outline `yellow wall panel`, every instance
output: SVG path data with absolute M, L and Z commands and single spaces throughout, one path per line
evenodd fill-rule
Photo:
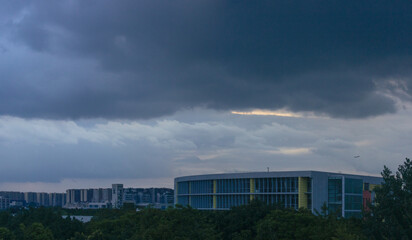
M 310 179 L 305 177 L 299 177 L 298 180 L 298 207 L 301 208 L 305 208 L 309 207 L 307 205 L 308 198 L 306 194 L 307 191 L 308 181 L 310 181 Z

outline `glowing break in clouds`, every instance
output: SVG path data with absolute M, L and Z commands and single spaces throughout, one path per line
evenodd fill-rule
M 245 115 L 253 115 L 270 116 L 289 117 L 301 118 L 302 117 L 308 117 L 297 113 L 289 112 L 285 110 L 273 111 L 264 110 L 256 109 L 248 112 L 232 111 L 231 112 L 232 114 Z
M 311 149 L 309 148 L 280 148 L 277 150 L 271 150 L 265 151 L 266 153 L 273 154 L 291 155 L 298 155 L 311 154 Z

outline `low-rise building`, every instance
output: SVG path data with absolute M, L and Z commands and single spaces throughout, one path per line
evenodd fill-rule
M 282 172 L 260 172 L 238 173 L 199 175 L 175 178 L 175 204 L 188 205 L 194 208 L 199 209 L 211 210 L 216 209 L 225 210 L 235 206 L 247 204 L 256 199 L 264 202 L 268 204 L 279 204 L 288 208 L 306 208 L 311 210 L 320 212 L 323 205 L 326 204 L 330 213 L 333 212 L 343 217 L 360 216 L 364 205 L 363 199 L 366 195 L 372 202 L 373 190 L 371 195 L 367 195 L 373 188 L 373 187 L 382 183 L 383 179 L 379 177 L 328 172 L 312 171 L 286 171 Z

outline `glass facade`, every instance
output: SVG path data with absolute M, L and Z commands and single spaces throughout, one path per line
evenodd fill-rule
M 250 196 L 248 195 L 217 195 L 217 209 L 226 209 L 232 207 L 243 205 L 250 203 Z
M 320 212 L 325 203 L 328 208 L 328 213 L 334 213 L 341 217 L 361 217 L 364 207 L 367 211 L 365 199 L 369 202 L 373 201 L 374 196 L 373 189 L 384 180 L 377 177 L 338 173 L 314 171 L 285 171 L 285 172 L 216 174 L 181 177 L 175 179 L 175 204 L 188 205 L 196 209 L 211 210 L 226 210 L 237 206 L 249 204 L 252 200 L 258 200 L 267 204 L 274 204 L 293 209 L 304 208 Z
M 197 181 L 185 181 L 177 183 L 177 204 L 189 205 L 195 208 L 202 209 L 228 209 L 232 207 L 248 204 L 253 198 L 270 204 L 280 204 L 288 208 L 293 208 L 298 209 L 298 192 L 299 188 L 298 183 L 298 177 L 280 177 L 278 178 L 256 178 L 252 179 L 248 178 L 205 180 Z M 311 187 L 310 182 L 305 187 L 310 191 Z M 311 200 L 310 193 L 306 193 Z
M 196 194 L 201 193 L 199 194 L 209 193 L 213 193 L 213 181 L 211 180 L 204 180 L 200 181 L 191 181 L 190 184 L 190 193 L 192 194 Z
M 257 199 L 268 204 L 279 204 L 287 208 L 291 208 L 298 209 L 298 194 L 275 194 L 271 195 L 263 194 L 259 194 L 261 195 L 256 195 L 256 199 Z
M 178 194 L 189 194 L 189 182 L 179 182 L 177 188 Z
M 217 193 L 249 193 L 250 191 L 250 179 L 220 179 L 215 181 L 217 181 Z
M 341 217 L 342 211 L 342 178 L 338 177 L 332 177 L 328 179 L 328 210 L 329 214 L 336 214 Z
M 178 204 L 185 205 L 189 205 L 189 197 L 187 196 L 179 196 L 178 199 Z
M 190 205 L 194 208 L 200 209 L 204 208 L 206 209 L 213 208 L 213 197 L 209 195 L 196 195 L 190 197 Z
M 293 192 L 297 193 L 298 191 L 298 179 L 297 177 L 293 177 L 291 178 L 259 178 L 255 180 L 255 192 L 258 193 L 286 193 Z
M 356 210 L 361 211 L 362 209 L 362 196 L 350 195 L 346 195 L 345 193 L 345 211 L 348 210 Z
M 362 194 L 363 188 L 363 183 L 362 179 L 357 179 L 345 178 L 345 194 Z
M 344 217 L 359 217 L 361 216 L 363 197 L 363 180 L 359 179 L 344 177 L 329 177 L 328 182 L 328 209 L 329 213 L 334 213 L 338 215 L 338 216 L 342 216 L 342 207 L 343 209 Z
M 312 195 L 311 194 L 307 194 L 307 207 L 308 209 L 312 209 Z
M 361 217 L 362 208 L 363 204 L 363 179 L 345 178 L 345 213 L 345 217 Z

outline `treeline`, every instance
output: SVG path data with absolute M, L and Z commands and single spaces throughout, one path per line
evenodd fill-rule
M 297 211 L 292 209 L 285 209 L 278 206 L 269 206 L 260 202 L 254 201 L 250 205 L 237 207 L 229 211 L 202 211 L 180 206 L 166 210 L 146 209 L 136 212 L 134 208 L 126 208 L 118 210 L 108 209 L 95 211 L 79 210 L 72 211 L 54 208 L 39 208 L 12 210 L 0 212 L 0 240 L 38 240 L 60 239 L 65 240 L 113 240 L 117 239 L 144 240 L 197 240 L 206 239 L 239 240 L 312 239 L 411 239 L 412 235 L 412 162 L 408 159 L 400 166 L 394 175 L 386 166 L 382 174 L 385 183 L 376 190 L 376 204 L 360 219 L 345 219 L 326 214 L 326 208 L 317 214 L 312 214 L 309 210 L 301 209 Z M 92 221 L 84 223 L 68 218 L 62 218 L 62 215 L 94 215 Z
M 201 239 L 232 239 L 236 240 L 247 239 L 257 239 L 261 240 L 274 239 L 366 239 L 362 229 L 362 221 L 358 219 L 339 219 L 333 216 L 315 215 L 309 211 L 302 209 L 298 211 L 271 206 L 258 202 L 253 202 L 249 205 L 234 208 L 229 211 L 202 211 L 184 207 L 178 207 L 173 209 L 161 210 L 148 208 L 138 212 L 131 210 L 104 210 L 95 212 L 95 216 L 91 222 L 83 224 L 79 221 L 61 217 L 62 209 L 43 208 L 20 210 L 15 213 L 10 211 L 0 213 L 0 239 L 6 240 L 19 239 L 35 240 L 62 239 L 85 240 L 110 239 L 165 239 L 169 240 L 186 239 L 190 240 Z

